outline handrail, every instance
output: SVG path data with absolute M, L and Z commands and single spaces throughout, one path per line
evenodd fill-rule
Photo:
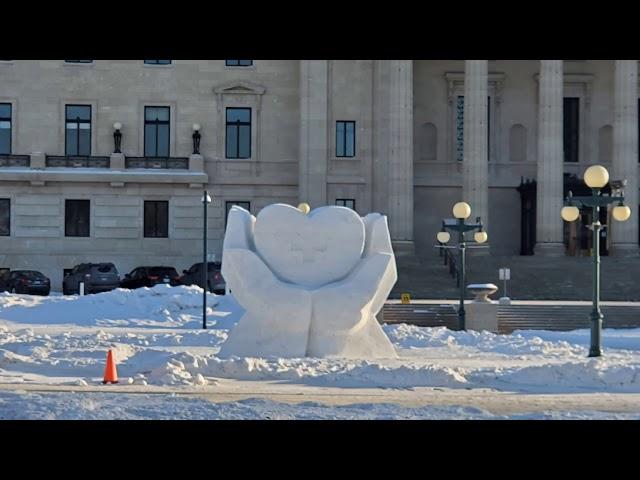
M 46 167 L 82 168 L 110 168 L 110 157 L 104 156 L 73 156 L 67 155 L 63 156 L 51 155 L 47 155 L 45 161 Z
M 3 154 L 0 154 L 0 167 L 30 167 L 30 156 L 28 155 Z
M 185 157 L 125 157 L 125 168 L 160 169 L 189 169 L 189 158 Z

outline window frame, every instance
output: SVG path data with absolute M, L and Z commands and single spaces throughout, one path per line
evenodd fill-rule
M 336 206 L 340 206 L 352 209 L 354 211 L 356 211 L 356 199 L 352 198 L 336 198 L 335 200 L 335 204 Z M 346 202 L 351 202 L 353 203 L 353 207 L 349 207 Z
M 9 148 L 7 153 L 0 152 L 0 155 L 11 155 L 13 150 L 12 151 L 13 145 L 13 104 L 9 102 L 0 102 L 0 106 L 3 105 L 8 105 L 9 109 L 9 117 L 4 117 L 0 116 L 0 122 L 7 121 L 9 122 Z
M 336 158 L 355 158 L 357 155 L 357 149 L 356 120 L 336 120 L 335 125 L 335 154 Z M 353 124 L 353 155 L 347 155 L 346 147 L 347 143 L 347 124 Z M 339 154 L 338 149 L 338 124 L 344 124 L 343 129 L 343 155 Z
M 225 143 L 224 147 L 225 159 L 236 160 L 248 160 L 252 158 L 252 137 L 253 133 L 252 126 L 253 114 L 252 107 L 233 107 L 227 106 L 225 109 L 225 131 Z M 248 156 L 244 157 L 240 157 L 240 136 L 239 134 L 241 126 L 249 126 L 249 133 L 248 137 L 249 141 Z M 229 110 L 248 110 L 249 114 L 249 122 L 243 122 L 239 121 L 233 122 L 228 122 L 228 114 Z M 229 142 L 229 137 L 228 133 L 229 125 L 236 128 L 236 156 L 229 156 L 229 152 L 228 148 Z
M 143 238 L 169 238 L 169 200 L 144 200 L 143 205 Z M 152 230 L 147 228 L 147 207 L 153 204 L 155 209 L 153 231 L 153 235 L 148 235 L 148 230 Z M 164 230 L 159 229 L 160 222 L 159 221 L 159 215 L 160 209 L 157 208 L 160 203 L 165 206 L 166 210 Z
M 145 105 L 143 115 L 143 156 L 146 158 L 167 158 L 171 157 L 171 106 L 163 105 Z M 158 125 L 162 125 L 164 124 L 168 125 L 167 136 L 167 155 L 157 155 L 158 151 Z M 147 124 L 155 125 L 156 140 L 155 147 L 156 155 L 149 155 L 147 152 L 147 142 L 146 144 L 147 128 Z M 148 121 L 146 113 L 148 108 L 164 108 L 168 110 L 168 121 L 160 120 Z
M 69 104 L 65 103 L 65 122 L 64 127 L 65 149 L 65 156 L 76 157 L 87 157 L 91 156 L 92 150 L 92 144 L 93 138 L 92 134 L 93 112 L 93 105 L 89 104 Z M 69 107 L 89 107 L 89 120 L 80 120 L 78 116 L 75 121 L 69 121 L 67 112 Z M 89 150 L 88 154 L 80 154 L 80 124 L 89 124 Z M 73 155 L 69 154 L 69 150 L 67 134 L 67 126 L 70 124 L 75 124 L 78 132 L 76 142 L 77 154 Z
M 242 68 L 253 67 L 254 65 L 254 61 L 252 60 L 248 60 L 251 63 L 247 64 L 240 64 L 241 60 L 225 60 L 225 67 L 238 67 Z M 234 64 L 229 62 L 238 62 Z M 247 60 L 243 60 L 245 61 L 247 61 Z
M 580 156 L 581 150 L 580 145 L 581 137 L 580 133 L 581 125 L 581 97 L 577 96 L 563 96 L 563 163 L 573 164 L 574 165 L 580 163 Z M 574 103 L 576 106 L 576 125 L 573 126 L 573 131 L 567 132 L 568 127 L 567 123 L 569 116 L 567 115 L 566 108 L 569 103 Z M 569 159 L 571 151 L 568 148 L 567 137 L 575 137 L 573 141 L 575 148 L 573 159 Z M 571 100 L 575 102 L 567 102 L 567 100 Z
M 1 205 L 6 202 L 7 208 L 7 225 L 6 234 L 2 233 L 2 230 L 0 230 L 0 237 L 10 237 L 11 235 L 11 198 L 9 197 L 2 197 L 4 198 L 0 198 L 0 205 Z
M 91 238 L 91 203 L 90 199 L 77 199 L 65 199 L 64 224 L 64 237 L 83 238 Z M 87 235 L 77 234 L 78 227 L 76 224 L 76 234 L 71 234 L 69 226 L 69 206 L 72 201 L 74 205 L 78 205 L 82 202 L 83 205 L 87 205 Z

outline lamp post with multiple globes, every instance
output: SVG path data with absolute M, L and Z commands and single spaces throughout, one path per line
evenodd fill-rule
M 485 248 L 485 246 L 467 246 L 465 239 L 465 232 L 477 230 L 474 235 L 474 239 L 476 243 L 481 244 L 485 243 L 488 237 L 487 232 L 483 230 L 483 226 L 480 217 L 476 217 L 476 223 L 466 223 L 465 220 L 471 216 L 471 208 L 467 202 L 457 202 L 453 208 L 453 214 L 456 220 L 448 223 L 444 220 L 442 229 L 437 235 L 437 239 L 439 243 L 438 248 L 457 248 L 459 252 L 460 296 L 458 314 L 458 327 L 461 331 L 466 329 L 465 317 L 464 300 L 465 279 L 466 273 L 465 254 L 467 248 Z M 450 234 L 447 230 L 458 232 L 458 244 L 454 246 L 446 246 L 450 239 Z
M 600 231 L 604 226 L 600 224 L 599 217 L 600 207 L 606 207 L 611 204 L 617 204 L 612 211 L 613 218 L 617 221 L 627 221 L 631 214 L 630 208 L 624 204 L 624 196 L 622 191 L 618 196 L 606 196 L 602 194 L 602 190 L 609 181 L 609 173 L 605 167 L 598 165 L 592 165 L 584 172 L 584 181 L 593 193 L 589 196 L 573 196 L 571 190 L 565 201 L 565 205 L 561 211 L 562 218 L 569 223 L 578 219 L 580 215 L 580 208 L 592 209 L 592 223 L 588 228 L 593 230 L 593 247 L 592 251 L 593 263 L 593 291 L 592 300 L 593 308 L 590 316 L 591 322 L 591 341 L 589 357 L 598 357 L 602 355 L 601 346 L 601 335 L 603 316 L 600 307 Z

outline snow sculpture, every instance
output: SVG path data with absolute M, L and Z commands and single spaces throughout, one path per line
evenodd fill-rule
M 223 248 L 222 273 L 232 293 L 246 311 L 221 347 L 220 356 L 338 357 L 353 358 L 396 358 L 396 352 L 375 317 L 382 307 L 397 279 L 396 265 L 385 216 L 375 213 L 362 218 L 351 209 L 335 206 L 317 208 L 309 213 L 286 204 L 274 204 L 263 208 L 256 218 L 243 208 L 234 205 L 229 213 Z

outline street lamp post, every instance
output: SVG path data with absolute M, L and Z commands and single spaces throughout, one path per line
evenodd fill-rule
M 606 226 L 601 225 L 599 218 L 600 207 L 605 207 L 611 204 L 617 203 L 612 212 L 614 219 L 618 221 L 625 221 L 632 215 L 629 207 L 624 205 L 624 196 L 622 191 L 620 195 L 603 196 L 602 189 L 609 181 L 609 173 L 603 166 L 594 165 L 585 170 L 584 181 L 592 192 L 590 196 L 573 196 L 570 191 L 560 214 L 565 221 L 570 222 L 577 220 L 580 214 L 580 208 L 592 208 L 592 222 L 591 227 L 594 237 L 592 253 L 593 261 L 593 288 L 592 301 L 593 307 L 590 315 L 591 323 L 591 341 L 589 357 L 598 357 L 602 355 L 601 344 L 601 335 L 603 316 L 600 306 L 600 230 Z
M 438 248 L 457 248 L 459 252 L 459 268 L 460 280 L 459 284 L 460 290 L 458 316 L 458 326 L 459 330 L 466 330 L 464 302 L 464 295 L 466 271 L 466 248 L 485 248 L 485 246 L 466 246 L 465 232 L 469 231 L 478 230 L 474 235 L 474 240 L 479 244 L 485 243 L 489 235 L 484 231 L 480 217 L 476 217 L 476 223 L 466 223 L 465 221 L 471 214 L 471 207 L 465 202 L 457 202 L 453 208 L 453 214 L 456 220 L 452 222 L 443 221 L 442 229 L 437 235 L 437 239 L 439 243 Z M 446 245 L 450 239 L 450 234 L 447 230 L 458 232 L 458 243 L 455 247 Z
M 202 315 L 203 329 L 207 329 L 206 320 L 206 301 L 208 277 L 207 247 L 207 207 L 212 201 L 206 189 L 204 190 L 202 199 L 203 207 L 203 268 L 203 311 Z

